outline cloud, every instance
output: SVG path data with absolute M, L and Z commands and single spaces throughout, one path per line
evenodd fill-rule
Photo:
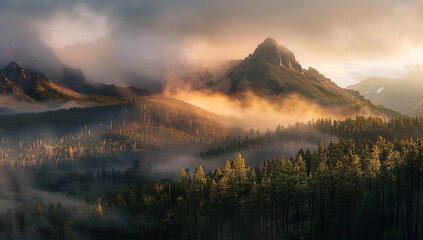
M 48 46 L 55 48 L 75 44 L 79 42 L 85 43 L 86 42 L 92 42 L 101 38 L 107 34 L 106 16 L 96 12 L 88 8 L 83 4 L 75 5 L 69 12 L 59 11 L 55 12 L 52 16 L 46 19 L 42 19 L 36 22 L 36 26 L 39 30 L 42 37 Z
M 382 58 L 402 51 L 405 47 L 421 44 L 422 29 L 423 25 L 421 14 L 422 4 L 418 1 L 401 1 L 385 0 L 367 1 L 363 0 L 353 1 L 332 1 L 328 0 L 312 1 L 270 0 L 266 1 L 244 0 L 225 1 L 221 0 L 197 2 L 184 0 L 164 1 L 123 1 L 110 5 L 111 10 L 108 16 L 112 31 L 119 33 L 148 33 L 169 38 L 170 42 L 175 38 L 189 40 L 200 39 L 212 45 L 217 44 L 224 44 L 222 52 L 229 52 L 239 58 L 244 56 L 257 44 L 270 34 L 282 43 L 299 49 L 300 43 L 303 50 L 318 54 L 319 59 L 326 57 L 330 58 L 343 56 L 348 57 L 359 57 Z M 243 48 L 238 50 L 238 44 L 245 46 L 249 44 L 250 48 Z M 233 47 L 237 52 L 233 53 Z
M 165 93 L 167 96 L 184 101 L 221 116 L 220 120 L 224 126 L 231 128 L 239 128 L 244 130 L 257 129 L 264 131 L 268 129 L 274 129 L 280 124 L 284 126 L 294 125 L 297 122 L 307 122 L 313 119 L 330 117 L 334 119 L 342 119 L 350 115 L 341 113 L 340 109 L 335 108 L 324 108 L 317 104 L 312 103 L 296 95 L 291 95 L 277 102 L 267 100 L 250 92 L 244 93 L 243 99 L 234 98 L 224 94 L 205 90 L 201 91 L 186 89 L 177 89 L 175 85 L 171 83 L 166 86 Z
M 182 0 L 166 1 L 162 0 L 150 1 L 143 0 L 103 1 L 94 0 L 90 1 L 2 0 L 0 14 L 7 13 L 37 22 L 37 28 L 44 39 L 67 30 L 70 34 L 62 37 L 67 42 L 73 43 L 78 40 L 82 42 L 94 41 L 104 34 L 114 41 L 113 49 L 102 49 L 118 54 L 110 56 L 120 64 L 108 64 L 116 67 L 107 73 L 90 75 L 100 78 L 111 76 L 107 81 L 122 81 L 123 72 L 134 72 L 141 79 L 164 79 L 165 72 L 181 63 L 196 61 L 207 61 L 245 58 L 266 36 L 271 36 L 293 51 L 303 66 L 323 66 L 334 65 L 321 72 L 330 74 L 344 64 L 353 62 L 391 61 L 406 57 L 422 44 L 423 31 L 423 3 L 416 0 L 401 1 L 397 0 L 354 1 L 308 0 L 297 1 L 291 0 L 268 0 L 264 1 L 248 0 L 216 0 L 202 1 Z M 79 24 L 69 24 L 60 28 L 47 31 L 46 26 L 58 19 L 75 19 Z M 89 70 L 90 65 L 84 65 L 85 69 Z M 99 62 L 105 60 L 98 57 Z M 99 31 L 103 27 L 108 28 Z
M 3 14 L 0 12 L 0 57 L 0 68 L 2 68 L 12 61 L 18 62 L 24 66 L 32 68 L 46 69 L 50 70 L 61 66 L 60 60 L 56 56 L 53 51 L 41 40 L 37 31 L 24 19 L 15 18 L 15 16 L 12 17 L 8 14 Z

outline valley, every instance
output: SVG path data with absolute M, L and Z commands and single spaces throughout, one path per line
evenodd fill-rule
M 423 72 L 421 68 L 423 61 L 423 5 L 417 1 L 287 1 L 144 1 L 81 1 L 2 0 L 0 10 L 0 239 L 42 240 L 47 239 L 80 240 L 277 240 L 423 240 Z

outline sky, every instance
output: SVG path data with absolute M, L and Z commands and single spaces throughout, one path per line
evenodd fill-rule
M 74 67 L 80 67 L 89 77 L 97 81 L 122 83 L 132 76 L 132 81 L 161 81 L 177 66 L 193 64 L 207 64 L 221 60 L 246 58 L 266 37 L 272 37 L 292 51 L 303 68 L 314 67 L 342 87 L 350 85 L 371 76 L 396 77 L 404 74 L 407 70 L 423 63 L 423 1 L 411 0 L 358 0 L 354 1 L 338 0 L 145 0 L 94 0 L 90 1 L 44 0 L 0 0 L 0 64 L 4 64 L 13 59 L 35 67 L 56 65 L 58 59 Z M 84 46 L 84 50 L 63 52 L 57 49 L 78 44 Z

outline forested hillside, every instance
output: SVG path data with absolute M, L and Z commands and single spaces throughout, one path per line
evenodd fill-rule
M 261 133 L 252 129 L 245 137 L 227 138 L 227 131 L 206 116 L 212 117 L 201 110 L 179 102 L 168 102 L 160 97 L 120 106 L 96 108 L 95 115 L 109 120 L 105 123 L 93 121 L 86 127 L 80 127 L 85 121 L 68 122 L 64 121 L 58 126 L 77 126 L 79 130 L 59 136 L 53 141 L 29 138 L 13 144 L 13 128 L 2 131 L 2 176 L 14 176 L 17 188 L 12 191 L 18 203 L 23 196 L 18 182 L 30 180 L 34 189 L 64 195 L 73 203 L 37 198 L 11 211 L 4 210 L 0 215 L 0 236 L 24 238 L 35 234 L 39 239 L 52 238 L 127 239 L 420 239 L 423 235 L 420 222 L 422 214 L 420 196 L 423 177 L 423 153 L 421 135 L 423 124 L 419 118 L 400 118 L 389 120 L 359 117 L 342 120 L 321 119 Z M 186 145 L 197 146 L 206 166 L 211 157 L 220 159 L 220 168 L 204 169 L 200 164 L 194 169 L 183 168 L 178 179 L 165 179 L 155 182 L 146 173 L 152 166 L 146 165 L 145 159 L 133 154 L 155 150 L 176 149 L 183 152 Z M 265 146 L 281 140 L 282 145 L 289 141 L 316 142 L 316 146 L 298 148 L 294 156 L 276 156 Z M 234 156 L 234 152 L 251 152 L 267 155 L 256 165 L 247 165 L 250 159 L 246 159 L 239 153 L 229 162 L 223 156 Z M 103 166 L 108 161 L 118 161 L 117 156 L 132 155 L 125 164 L 117 164 L 101 169 L 92 166 Z M 21 121 L 13 121 L 23 129 L 32 127 L 23 114 Z M 319 138 L 333 135 L 341 140 L 324 144 Z M 80 109 L 43 114 L 58 114 L 58 119 Z M 206 152 L 207 146 L 217 146 Z M 81 171 L 82 166 L 92 170 Z
M 227 138 L 220 144 L 200 153 L 203 158 L 208 158 L 230 154 L 237 152 L 259 152 L 262 156 L 266 154 L 266 146 L 277 143 L 279 148 L 283 148 L 283 146 L 292 142 L 309 143 L 317 144 L 319 141 L 324 140 L 334 141 L 338 139 L 351 139 L 356 143 L 360 144 L 367 140 L 374 141 L 380 136 L 391 141 L 405 139 L 416 139 L 421 137 L 423 132 L 423 121 L 418 117 L 402 117 L 386 120 L 382 118 L 372 117 L 357 116 L 354 118 L 347 118 L 344 120 L 333 120 L 329 118 L 310 121 L 307 123 L 297 123 L 291 126 L 285 127 L 279 125 L 274 131 L 268 130 L 262 133 L 258 130 L 251 129 L 245 136 L 236 138 Z
M 24 114 L 0 116 L 0 166 L 21 166 L 65 163 L 77 166 L 79 161 L 91 162 L 95 166 L 96 160 L 111 156 L 118 156 L 128 154 L 141 154 L 152 150 L 171 151 L 181 151 L 185 149 L 197 149 L 217 143 L 228 136 L 228 130 L 215 120 L 214 115 L 191 105 L 182 102 L 161 97 L 131 99 L 125 104 L 120 105 L 85 108 L 79 108 L 32 114 Z
M 0 238 L 69 239 L 331 239 L 420 239 L 423 235 L 420 222 L 422 214 L 420 198 L 423 176 L 422 141 L 423 123 L 419 117 L 400 117 L 393 119 L 359 116 L 342 120 L 319 119 L 261 132 L 256 128 L 246 132 L 238 129 L 237 135 L 217 121 L 218 116 L 186 103 L 157 96 L 111 98 L 120 104 L 37 113 L 0 116 L 0 185 L 3 198 L 13 202 L 13 207 L 6 205 L 0 208 Z M 179 178 L 173 178 L 175 171 L 179 171 Z M 185 160 L 188 155 L 196 160 Z M 165 165 L 171 166 L 158 172 Z
M 328 0 L 297 1 L 291 0 L 266 1 L 248 0 L 229 1 L 145 0 L 99 1 L 0 0 L 0 240 L 303 240 L 423 240 L 423 72 L 423 0 L 332 1 Z M 364 82 L 344 88 L 366 78 Z
M 235 159 L 222 164 L 222 169 L 207 172 L 200 165 L 192 173 L 182 168 L 178 182 L 167 179 L 151 184 L 144 184 L 136 163 L 127 171 L 105 171 L 61 174 L 43 171 L 37 173 L 35 178 L 40 189 L 54 190 L 58 182 L 66 185 L 67 194 L 82 198 L 85 202 L 70 208 L 58 203 L 35 202 L 30 206 L 23 206 L 12 212 L 5 212 L 0 215 L 0 233 L 4 236 L 28 236 L 37 232 L 41 238 L 69 238 L 82 235 L 91 238 L 114 239 L 420 239 L 423 235 L 420 219 L 422 215 L 420 196 L 423 171 L 422 140 L 411 141 L 388 141 L 380 137 L 373 141 L 367 141 L 356 145 L 353 140 L 341 140 L 337 143 L 331 143 L 326 149 L 321 142 L 315 152 L 299 150 L 295 161 L 282 158 L 265 160 L 261 166 L 247 167 L 241 153 Z
M 188 179 L 186 171 L 182 170 L 179 182 L 169 184 L 174 196 L 167 194 L 167 183 L 156 183 L 155 188 L 163 191 L 148 191 L 144 193 L 144 199 L 152 199 L 145 203 L 147 214 L 149 208 L 162 201 L 169 202 L 171 214 L 162 216 L 179 229 L 185 229 L 181 234 L 182 238 L 219 239 L 355 239 L 420 239 L 422 235 L 420 201 L 422 174 L 422 141 L 388 141 L 379 137 L 376 141 L 370 141 L 357 145 L 351 140 L 330 144 L 326 149 L 321 142 L 315 153 L 299 151 L 295 161 L 288 161 L 283 158 L 264 161 L 264 167 L 247 168 L 241 153 L 232 161 L 228 161 L 222 170 L 217 169 L 212 173 L 205 173 L 200 165 L 195 171 L 192 177 Z

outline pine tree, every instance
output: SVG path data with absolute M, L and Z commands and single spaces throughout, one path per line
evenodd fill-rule
M 188 179 L 187 174 L 184 168 L 182 168 L 180 172 L 180 182 L 183 187 L 188 187 Z
M 372 196 L 368 194 L 365 194 L 359 208 L 356 216 L 353 223 L 352 229 L 353 239 L 366 239 L 370 240 L 375 239 L 379 239 L 379 214 L 380 214 L 378 206 L 376 204 L 376 199 Z
M 102 218 L 103 216 L 103 212 L 102 207 L 100 202 L 102 201 L 99 199 L 97 201 L 98 203 L 97 208 L 96 206 L 95 210 L 98 216 Z
M 40 202 L 39 201 L 35 209 L 38 216 L 42 216 L 43 212 L 43 210 Z
M 245 164 L 245 160 L 240 153 L 239 153 L 236 158 L 232 162 L 232 172 L 230 178 L 230 180 L 234 187 L 236 192 L 238 193 L 242 191 L 247 181 L 247 173 L 248 169 L 247 169 Z
M 318 152 L 319 160 L 321 161 L 325 160 L 326 156 L 325 155 L 325 149 L 324 144 L 321 140 L 318 145 Z
M 193 186 L 195 191 L 199 192 L 203 190 L 207 182 L 207 181 L 204 170 L 203 169 L 201 165 L 196 169 L 196 171 L 194 174 Z

